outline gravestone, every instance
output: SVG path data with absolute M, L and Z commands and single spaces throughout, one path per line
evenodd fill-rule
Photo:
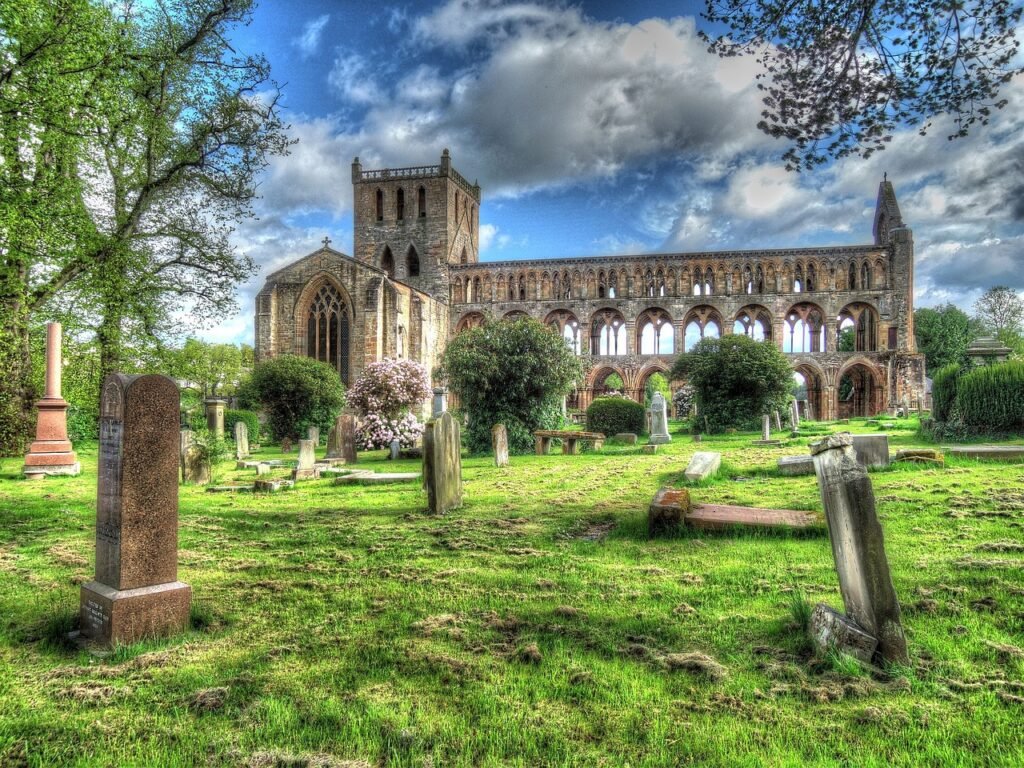
M 797 402 L 793 401 L 790 408 L 790 424 L 792 432 L 798 432 L 800 423 L 799 410 Z
M 97 505 L 95 579 L 81 587 L 80 603 L 81 635 L 103 645 L 125 644 L 186 629 L 189 621 L 191 588 L 177 579 L 178 551 L 178 472 L 179 436 L 167 427 L 176 423 L 179 409 L 179 389 L 171 378 L 157 375 L 131 376 L 110 373 L 104 380 L 101 396 Z
M 618 433 L 614 435 L 614 440 L 628 445 L 636 445 L 638 438 L 637 434 L 629 432 L 624 433 Z
M 246 459 L 249 455 L 249 445 L 247 424 L 243 421 L 237 421 L 234 426 L 235 451 L 237 460 Z
M 667 411 L 666 402 L 661 392 L 655 392 L 652 398 L 651 406 L 649 410 L 650 418 L 650 423 L 649 444 L 657 445 L 671 442 L 671 438 L 668 432 L 667 419 Z
M 809 455 L 800 455 L 796 456 L 788 456 L 779 458 L 777 464 L 780 475 L 789 476 L 814 475 L 814 469 L 813 458 Z
M 198 485 L 206 485 L 211 481 L 212 469 L 205 447 L 190 442 L 186 449 L 182 459 L 183 482 Z
M 771 440 L 771 429 L 770 418 L 768 414 L 764 414 L 763 418 L 762 431 L 762 441 L 766 442 Z
M 902 626 L 900 606 L 893 585 L 885 550 L 883 530 L 877 516 L 873 488 L 864 466 L 857 458 L 850 434 L 839 433 L 813 444 L 811 448 L 841 592 L 848 617 L 862 630 L 878 640 L 878 654 L 886 661 L 908 663 L 907 648 Z
M 389 447 L 389 460 L 396 460 L 399 458 L 401 450 L 401 445 L 400 440 L 395 439 L 390 442 Z
M 852 436 L 852 446 L 858 460 L 867 468 L 883 468 L 889 466 L 890 462 L 888 439 L 887 434 L 862 434 Z
M 509 466 L 509 458 L 507 430 L 504 424 L 497 424 L 492 427 L 491 432 L 495 466 L 500 468 Z
M 40 480 L 49 475 L 79 475 L 80 466 L 67 433 L 67 416 L 68 403 L 62 398 L 61 383 L 63 363 L 62 354 L 62 327 L 60 323 L 47 323 L 45 396 L 36 402 L 37 412 L 36 437 L 25 457 L 22 471 L 27 479 Z
M 440 417 L 427 423 L 423 439 L 423 483 L 428 495 L 428 506 L 431 513 L 443 514 L 462 505 L 461 451 L 460 427 L 449 412 L 444 412 Z
M 216 436 L 217 439 L 223 439 L 225 431 L 225 415 L 226 401 L 218 398 L 211 398 L 204 401 L 206 411 L 207 429 Z
M 356 419 L 352 414 L 342 413 L 337 418 L 329 434 L 326 458 L 331 459 L 342 459 L 347 463 L 353 463 L 357 462 L 356 439 Z
M 290 453 L 293 448 L 293 444 L 291 438 L 286 437 L 281 440 L 280 448 L 281 452 L 286 453 Z
M 185 428 L 181 428 L 179 435 L 179 471 L 181 482 L 186 482 L 186 453 L 188 449 L 193 443 L 193 433 L 191 429 Z
M 692 508 L 688 489 L 677 489 L 670 486 L 662 486 L 657 493 L 648 508 L 648 537 L 652 538 L 660 535 L 677 533 L 683 525 L 685 518 Z
M 781 431 L 782 427 L 780 414 L 778 410 L 775 410 L 773 413 L 775 427 L 776 431 Z
M 706 478 L 718 471 L 721 461 L 721 454 L 717 452 L 696 452 L 693 455 L 684 473 L 685 478 L 689 481 L 698 481 Z
M 313 440 L 307 439 L 305 440 L 299 440 L 299 449 L 297 466 L 293 473 L 293 480 L 310 479 L 316 477 L 317 473 L 315 467 L 315 452 Z
M 432 412 L 432 418 L 435 419 L 447 410 L 447 405 L 446 401 L 447 389 L 443 387 L 433 387 Z
M 307 430 L 307 438 L 312 442 L 314 449 L 319 445 L 320 430 L 319 426 L 309 426 Z

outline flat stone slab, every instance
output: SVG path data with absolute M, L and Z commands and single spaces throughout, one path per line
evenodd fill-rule
M 1018 462 L 1024 461 L 1024 446 L 993 446 L 980 445 L 976 446 L 953 446 L 946 449 L 947 453 L 954 456 L 979 460 Z
M 206 488 L 206 493 L 225 493 L 252 492 L 254 489 L 254 485 L 248 484 L 246 485 L 233 485 L 211 486 Z
M 406 483 L 418 481 L 422 478 L 420 473 L 384 473 L 362 472 L 354 472 L 354 473 L 334 479 L 334 485 L 357 484 L 369 485 Z
M 275 480 L 256 480 L 254 484 L 254 490 L 258 492 L 276 492 L 288 488 L 293 487 L 294 481 L 283 479 L 277 479 Z
M 236 469 L 253 469 L 258 467 L 261 462 L 253 461 L 240 460 L 236 462 Z
M 778 446 L 782 444 L 781 440 L 772 439 L 768 440 L 760 440 L 752 441 L 752 444 L 758 446 Z
M 705 452 L 697 452 L 692 456 L 684 474 L 687 481 L 699 481 L 708 477 L 718 471 L 721 463 L 721 454 L 717 452 Z
M 779 458 L 777 462 L 779 473 L 784 476 L 790 476 L 815 475 L 813 457 L 809 455 L 799 455 L 797 456 L 788 456 Z
M 726 529 L 738 526 L 760 528 L 773 528 L 777 527 L 802 529 L 824 527 L 824 521 L 814 512 L 791 510 L 743 507 L 727 505 L 694 504 L 690 513 L 684 517 L 687 525 L 695 528 L 713 530 Z
M 912 463 L 941 465 L 945 464 L 943 454 L 938 451 L 931 449 L 904 449 L 898 451 L 892 461 L 899 462 L 908 462 Z

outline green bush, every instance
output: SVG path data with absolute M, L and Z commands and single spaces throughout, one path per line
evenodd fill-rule
M 938 370 L 934 375 L 932 385 L 932 416 L 938 422 L 945 422 L 949 420 L 957 399 L 957 388 L 960 375 L 960 366 L 956 363 L 951 363 Z
M 642 405 L 630 399 L 618 397 L 597 397 L 586 410 L 586 418 L 587 430 L 604 433 L 607 437 L 611 437 L 618 433 L 629 432 L 639 434 L 645 431 L 645 410 Z
M 956 382 L 956 402 L 960 417 L 965 424 L 992 432 L 1015 431 L 1024 428 L 1024 362 L 1017 361 L 979 367 L 961 376 Z M 933 402 L 935 397 L 935 384 L 933 380 Z
M 345 388 L 336 370 L 331 366 L 311 358 L 292 355 L 282 355 L 257 365 L 242 388 L 247 405 L 258 403 L 267 412 L 273 437 L 278 440 L 288 437 L 294 439 L 304 436 L 310 426 L 318 426 L 323 434 L 328 431 L 345 404 Z
M 231 439 L 234 440 L 234 427 L 237 422 L 242 422 L 246 423 L 248 431 L 248 438 L 250 443 L 259 443 L 259 422 L 258 415 L 254 412 L 249 410 L 235 409 L 227 409 L 225 413 L 225 435 Z

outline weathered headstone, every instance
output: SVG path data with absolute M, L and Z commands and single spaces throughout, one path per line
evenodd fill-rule
M 61 393 L 62 362 L 62 327 L 60 323 L 47 323 L 47 330 L 45 396 L 36 403 L 37 411 L 36 438 L 25 457 L 22 473 L 29 479 L 38 480 L 50 475 L 79 475 L 80 465 L 68 437 L 66 417 L 68 406 Z
M 509 455 L 507 430 L 504 424 L 497 424 L 492 427 L 491 432 L 495 466 L 500 468 L 509 466 Z
M 249 457 L 249 444 L 247 423 L 240 420 L 234 426 L 235 451 L 237 461 Z
M 189 620 L 191 588 L 177 579 L 178 466 L 179 440 L 168 424 L 176 424 L 179 407 L 179 390 L 173 380 L 159 375 L 131 376 L 110 373 L 104 381 L 101 397 L 97 507 L 95 580 L 81 587 L 80 606 L 82 636 L 105 645 L 132 643 L 146 637 L 163 635 L 186 629 Z
M 637 434 L 630 432 L 618 433 L 614 435 L 614 440 L 628 445 L 636 445 L 638 438 Z
M 205 447 L 190 442 L 185 450 L 182 460 L 183 481 L 190 484 L 205 485 L 211 482 L 212 472 L 211 464 Z
M 461 439 L 459 425 L 448 412 L 444 412 L 440 417 L 428 423 L 424 433 L 423 482 L 427 491 L 429 510 L 435 514 L 442 514 L 461 505 L 462 500 L 461 453 Z
M 299 440 L 299 449 L 297 466 L 293 473 L 293 480 L 309 479 L 317 476 L 315 465 L 315 452 L 313 440 L 305 439 L 307 440 Z
M 771 440 L 771 429 L 770 418 L 768 414 L 763 414 L 762 433 L 762 441 L 766 442 Z
M 443 387 L 433 387 L 432 412 L 432 419 L 440 418 L 438 417 L 447 410 L 447 405 L 446 401 L 447 389 Z
M 671 438 L 668 432 L 667 415 L 667 408 L 665 399 L 661 392 L 655 392 L 652 398 L 651 406 L 649 411 L 650 417 L 649 444 L 663 444 L 671 442 Z
M 685 478 L 689 481 L 699 481 L 708 477 L 718 471 L 721 463 L 721 454 L 717 452 L 696 452 L 692 457 L 684 473 Z
M 307 430 L 307 437 L 312 443 L 315 449 L 319 444 L 320 430 L 319 426 L 309 426 Z
M 225 410 L 227 401 L 219 398 L 211 398 L 204 401 L 207 424 L 207 429 L 215 435 L 217 439 L 223 439 L 225 431 Z
M 886 661 L 908 663 L 907 648 L 902 626 L 900 606 L 893 585 L 884 545 L 884 535 L 876 513 L 874 492 L 865 468 L 856 456 L 850 435 L 841 433 L 830 436 L 811 446 L 820 493 L 826 517 L 840 588 L 847 614 L 860 628 L 878 640 L 878 653 Z
M 796 432 L 799 430 L 800 422 L 798 402 L 792 401 L 790 409 L 790 424 L 792 432 Z
M 890 462 L 888 439 L 887 434 L 860 434 L 852 436 L 852 446 L 858 460 L 867 468 L 883 468 L 889 466 Z
M 271 466 L 265 462 L 261 462 L 256 464 L 256 475 L 259 476 L 270 475 Z
M 782 427 L 780 414 L 778 410 L 775 410 L 773 413 L 774 423 L 776 431 L 781 431 Z
M 822 602 L 814 607 L 809 621 L 808 632 L 814 646 L 822 653 L 832 649 L 837 649 L 865 663 L 870 664 L 878 647 L 878 640 L 858 626 L 856 622 L 837 612 Z
M 351 413 L 342 413 L 337 418 L 329 434 L 326 458 L 331 459 L 342 459 L 347 463 L 353 463 L 357 462 L 356 439 L 356 419 Z
M 797 456 L 788 456 L 779 458 L 777 464 L 780 475 L 789 476 L 812 475 L 814 471 L 813 457 L 809 455 L 801 455 Z
M 401 445 L 400 440 L 395 439 L 390 442 L 389 447 L 389 460 L 396 460 L 400 457 Z
M 179 474 L 182 482 L 186 482 L 186 453 L 188 449 L 193 443 L 194 438 L 192 430 L 187 428 L 181 428 L 179 435 Z

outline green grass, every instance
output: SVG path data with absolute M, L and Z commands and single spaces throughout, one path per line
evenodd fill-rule
M 465 507 L 443 517 L 430 517 L 419 485 L 334 487 L 327 479 L 274 495 L 212 494 L 187 486 L 180 493 L 180 578 L 193 587 L 192 629 L 183 636 L 121 647 L 105 658 L 75 649 L 62 639 L 77 623 L 79 585 L 92 576 L 96 449 L 78 445 L 84 475 L 32 483 L 19 479 L 20 459 L 0 461 L 0 765 L 69 766 L 379 766 L 808 766 L 1021 765 L 1024 759 L 1024 625 L 1024 466 L 949 460 L 944 470 L 911 466 L 872 473 L 912 657 L 911 667 L 873 675 L 841 658 L 813 658 L 798 626 L 816 601 L 842 607 L 828 539 L 823 535 L 689 533 L 649 542 L 645 509 L 659 485 L 676 482 L 694 450 L 723 451 L 722 474 L 692 490 L 695 501 L 819 510 L 814 477 L 782 478 L 775 471 L 776 457 L 807 451 L 810 435 L 778 448 L 752 446 L 753 433 L 692 439 L 678 433 L 654 455 L 610 444 L 600 453 L 513 457 L 512 466 L 498 471 L 487 457 L 464 458 Z M 893 420 L 892 449 L 920 444 L 915 419 Z M 388 462 L 379 451 L 360 456 L 360 465 L 382 471 L 416 471 L 416 461 Z M 251 480 L 254 472 L 233 470 L 231 462 L 220 482 Z M 836 429 L 874 431 L 858 421 Z

